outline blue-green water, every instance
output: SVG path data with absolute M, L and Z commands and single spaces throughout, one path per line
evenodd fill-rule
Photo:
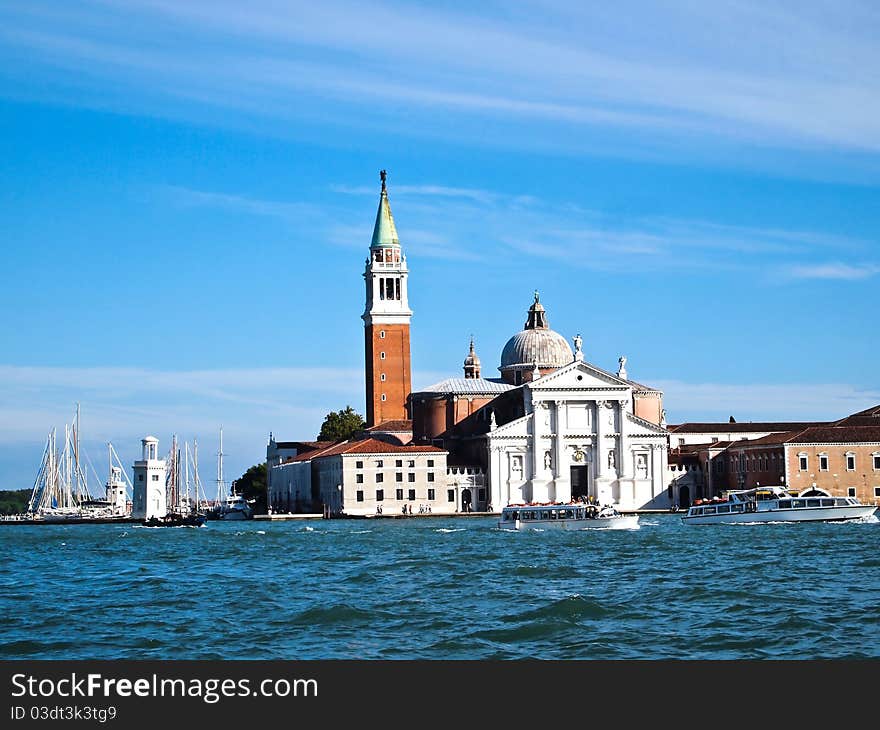
M 880 523 L 840 524 L 684 526 L 675 515 L 645 515 L 638 531 L 501 532 L 490 518 L 210 523 L 204 528 L 148 529 L 132 525 L 28 526 L 1 527 L 0 658 L 67 659 L 149 659 L 490 658 L 601 659 L 880 658 Z

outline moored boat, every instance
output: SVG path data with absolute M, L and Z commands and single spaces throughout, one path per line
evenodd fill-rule
M 571 503 L 535 504 L 514 504 L 503 508 L 497 527 L 504 530 L 543 529 L 581 530 L 598 529 L 639 529 L 638 515 L 625 515 L 620 513 L 613 507 L 572 502 Z
M 697 500 L 681 518 L 684 524 L 715 524 L 738 523 L 838 521 L 863 520 L 873 515 L 877 507 L 873 505 L 864 505 L 854 497 L 833 497 L 823 490 L 814 488 L 797 494 L 779 486 L 770 486 L 728 492 L 726 497 L 709 500 Z

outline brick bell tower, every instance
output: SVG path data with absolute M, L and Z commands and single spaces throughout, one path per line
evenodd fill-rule
M 363 316 L 365 331 L 366 421 L 369 427 L 391 420 L 407 419 L 406 399 L 411 390 L 410 323 L 412 312 L 408 307 L 407 284 L 408 271 L 405 257 L 402 253 L 386 190 L 386 171 L 382 169 L 380 199 L 370 249 L 364 274 L 366 286 L 366 304 Z

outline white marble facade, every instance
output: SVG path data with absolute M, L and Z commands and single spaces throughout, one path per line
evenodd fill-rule
M 491 503 L 497 510 L 509 503 L 567 501 L 580 496 L 588 496 L 624 510 L 669 507 L 663 484 L 667 461 L 667 430 L 633 414 L 633 384 L 581 360 L 576 361 L 522 386 L 525 416 L 491 429 L 487 435 Z

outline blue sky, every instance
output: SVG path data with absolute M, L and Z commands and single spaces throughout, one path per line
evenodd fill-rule
M 128 463 L 144 435 L 196 437 L 210 455 L 223 424 L 230 477 L 261 459 L 269 430 L 284 438 L 314 438 L 325 413 L 350 404 L 363 411 L 362 271 L 378 197 L 378 169 L 388 169 L 390 201 L 410 266 L 414 386 L 458 374 L 472 333 L 487 376 L 494 376 L 503 342 L 521 327 L 534 289 L 540 289 L 552 327 L 569 338 L 581 332 L 587 359 L 610 370 L 625 353 L 630 377 L 664 389 L 669 420 L 831 419 L 880 403 L 876 298 L 880 269 L 880 13 L 875 3 L 732 2 L 504 3 L 316 3 L 142 0 L 36 1 L 0 5 L 0 325 L 0 489 L 31 486 L 47 430 L 68 421 L 76 401 L 82 402 L 84 438 L 96 464 L 108 439 Z M 213 472 L 203 455 L 203 479 Z

